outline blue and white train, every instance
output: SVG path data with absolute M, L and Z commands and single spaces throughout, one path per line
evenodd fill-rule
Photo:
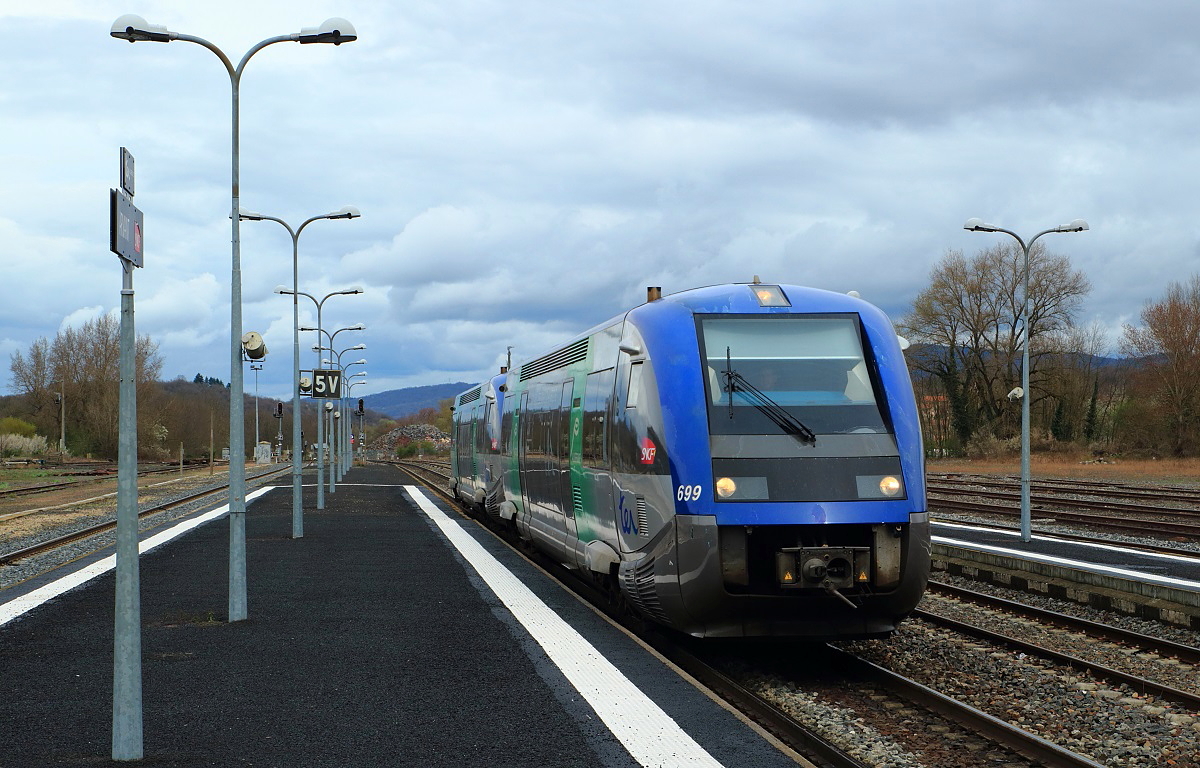
M 456 397 L 451 489 L 464 503 L 515 528 L 522 539 L 589 577 L 643 617 L 694 636 L 832 638 L 886 636 L 915 607 L 926 587 L 931 558 L 922 441 L 914 395 L 899 340 L 884 312 L 856 297 L 798 286 L 755 283 L 704 287 L 665 296 L 650 288 L 648 301 Z

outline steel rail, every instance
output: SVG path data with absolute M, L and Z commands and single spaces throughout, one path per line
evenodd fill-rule
M 1084 632 L 1090 636 L 1134 647 L 1160 655 L 1173 657 L 1190 664 L 1200 665 L 1200 648 L 1190 646 L 1070 615 L 940 582 L 930 580 L 929 591 L 1053 624 L 1063 628 Z
M 1043 518 L 1052 518 L 1058 522 L 1067 522 L 1102 529 L 1136 533 L 1147 536 L 1166 533 L 1195 538 L 1200 536 L 1200 525 L 1153 520 L 1132 519 L 1124 521 L 1105 516 L 1055 510 L 1049 510 L 1041 507 L 1035 509 L 1035 513 Z M 930 510 L 942 509 L 1009 516 L 1019 516 L 1019 510 L 998 505 L 964 501 L 946 497 L 936 493 L 929 493 L 928 498 Z
M 1034 503 L 1043 507 L 1062 507 L 1075 509 L 1104 510 L 1142 515 L 1162 515 L 1185 519 L 1200 519 L 1200 511 L 1190 509 L 1095 499 L 1083 499 L 1060 496 L 1041 495 L 1034 499 Z M 932 481 L 927 484 L 928 491 L 962 495 L 1006 501 L 1019 500 L 1020 496 L 1018 492 L 999 490 L 985 490 Z
M 911 615 L 933 624 L 973 637 L 1075 668 L 1084 670 L 1106 681 L 1129 685 L 1144 694 L 1150 694 L 1195 708 L 1200 710 L 1200 696 L 1118 670 L 1069 654 L 1063 653 L 965 622 L 941 616 L 918 608 Z
M 892 671 L 833 646 L 829 647 L 846 667 L 922 707 L 987 738 L 1047 768 L 1101 768 L 1101 764 L 950 697 Z

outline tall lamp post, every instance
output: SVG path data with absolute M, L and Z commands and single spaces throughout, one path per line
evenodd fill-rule
M 311 294 L 302 291 L 290 290 L 283 286 L 277 286 L 274 292 L 282 295 L 305 296 L 314 302 L 317 312 L 317 325 L 316 330 L 320 331 L 323 305 L 326 300 L 337 295 L 355 295 L 363 293 L 363 289 L 357 286 L 347 289 L 328 293 L 319 300 Z M 323 485 L 324 460 L 323 453 L 323 412 L 318 407 L 317 430 L 317 470 L 317 510 L 325 509 Z M 298 327 L 298 331 L 315 330 L 307 327 Z M 298 392 L 299 382 L 297 376 L 296 392 Z M 297 347 L 296 353 L 298 361 L 299 352 Z M 294 536 L 296 535 L 294 521 Z M 295 418 L 300 418 L 298 413 Z M 360 330 L 366 327 L 362 326 Z
M 230 533 L 229 622 L 247 619 L 245 543 L 245 469 L 243 375 L 241 360 L 242 315 L 239 199 L 240 195 L 239 90 L 241 77 L 247 63 L 257 52 L 270 45 L 282 42 L 298 42 L 302 44 L 331 43 L 335 45 L 356 40 L 357 34 L 352 24 L 341 18 L 329 18 L 319 27 L 302 29 L 299 33 L 270 37 L 252 46 L 235 67 L 227 55 L 212 43 L 200 37 L 172 32 L 161 26 L 148 24 L 141 16 L 130 14 L 117 18 L 110 30 L 110 36 L 131 42 L 148 41 L 167 43 L 177 40 L 198 44 L 214 53 L 226 68 L 232 85 L 232 174 L 230 215 L 232 223 L 230 441 L 229 499 Z M 118 750 L 114 737 L 114 759 L 131 759 L 124 749 Z M 135 756 L 141 758 L 140 743 Z
M 292 444 L 292 538 L 301 538 L 303 534 L 302 481 L 302 449 L 300 374 L 299 323 L 298 299 L 300 294 L 298 286 L 298 244 L 300 235 L 306 226 L 315 221 L 325 219 L 352 219 L 362 216 L 355 206 L 346 206 L 337 211 L 307 218 L 299 227 L 294 229 L 282 219 L 241 209 L 238 216 L 244 221 L 273 221 L 284 227 L 290 235 L 293 245 L 293 363 L 293 401 Z
M 1022 312 L 1023 339 L 1022 364 L 1022 384 L 1020 396 L 1022 405 L 1021 464 L 1021 537 L 1024 542 L 1031 541 L 1030 468 L 1030 421 L 1029 352 L 1031 336 L 1029 317 L 1029 261 L 1030 251 L 1035 241 L 1043 235 L 1054 233 L 1081 232 L 1089 229 L 1087 222 L 1081 219 L 1039 232 L 1026 243 L 1022 238 L 1012 231 L 986 223 L 976 217 L 965 222 L 964 229 L 976 232 L 1001 232 L 1014 238 L 1023 250 L 1023 289 Z

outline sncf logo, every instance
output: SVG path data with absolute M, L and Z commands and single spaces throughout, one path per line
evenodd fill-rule
M 647 437 L 643 437 L 640 442 L 640 448 L 641 454 L 640 459 L 640 463 L 644 465 L 654 464 L 657 448 L 651 439 Z

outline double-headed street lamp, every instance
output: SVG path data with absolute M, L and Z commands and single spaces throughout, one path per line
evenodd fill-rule
M 1029 351 L 1032 332 L 1029 319 L 1029 262 L 1030 250 L 1037 239 L 1046 234 L 1084 231 L 1089 229 L 1087 222 L 1081 219 L 1039 232 L 1026 243 L 1022 238 L 1012 231 L 986 223 L 976 217 L 965 222 L 964 229 L 976 232 L 1002 232 L 1016 239 L 1023 251 L 1023 281 L 1022 324 L 1023 328 L 1022 385 L 1020 393 L 1013 393 L 1022 401 L 1021 470 L 1021 537 L 1024 542 L 1031 541 L 1030 468 L 1030 420 Z
M 223 51 L 204 38 L 172 32 L 163 26 L 149 24 L 140 16 L 128 14 L 118 18 L 110 28 L 110 36 L 131 42 L 149 41 L 167 43 L 177 40 L 201 45 L 216 55 L 227 70 L 232 85 L 232 173 L 230 214 L 232 222 L 230 437 L 229 505 L 230 519 L 229 622 L 247 619 L 245 531 L 245 468 L 243 378 L 241 359 L 241 287 L 239 198 L 240 194 L 239 91 L 241 75 L 250 58 L 265 47 L 280 42 L 298 42 L 302 44 L 331 43 L 335 45 L 356 40 L 357 34 L 352 24 L 341 18 L 329 18 L 319 27 L 303 29 L 298 33 L 267 38 L 250 48 L 235 67 Z M 118 690 L 114 694 L 113 760 L 141 759 L 143 752 L 140 703 L 140 677 L 135 690 Z M 126 667 L 132 662 L 133 652 L 115 661 L 115 667 Z M 138 702 L 135 715 L 133 706 L 123 704 L 135 696 Z M 116 679 L 132 679 L 132 674 L 115 674 Z M 136 654 L 140 666 L 140 643 Z M 122 607 L 118 606 L 118 616 L 123 614 Z
M 276 222 L 285 228 L 291 237 L 293 244 L 293 357 L 293 414 L 292 437 L 292 479 L 293 497 L 292 534 L 293 538 L 303 537 L 302 474 L 303 451 L 302 442 L 300 377 L 299 322 L 298 301 L 300 293 L 298 286 L 298 243 L 300 235 L 306 226 L 315 221 L 325 219 L 352 219 L 362 216 L 355 206 L 346 206 L 337 211 L 308 218 L 298 227 L 294 229 L 282 219 L 241 209 L 238 216 L 243 220 L 252 221 L 266 220 Z M 320 310 L 318 302 L 318 315 Z
M 235 67 L 227 55 L 212 43 L 200 37 L 172 32 L 162 26 L 149 24 L 140 16 L 129 14 L 116 19 L 110 30 L 111 36 L 131 42 L 148 41 L 168 43 L 176 40 L 195 43 L 208 49 L 218 57 L 228 72 L 232 88 L 232 175 L 230 215 L 232 222 L 230 431 L 230 481 L 229 500 L 231 527 L 229 618 L 230 622 L 247 619 L 245 564 L 245 469 L 243 375 L 241 360 L 242 312 L 240 246 L 240 141 L 239 87 L 244 68 L 253 55 L 267 46 L 282 42 L 298 42 L 302 44 L 331 43 L 335 45 L 356 40 L 357 34 L 352 24 L 341 18 L 329 18 L 320 27 L 303 29 L 299 32 L 265 39 L 250 48 Z M 114 759 L 128 759 L 128 755 L 114 746 Z M 139 743 L 137 758 L 142 756 Z

